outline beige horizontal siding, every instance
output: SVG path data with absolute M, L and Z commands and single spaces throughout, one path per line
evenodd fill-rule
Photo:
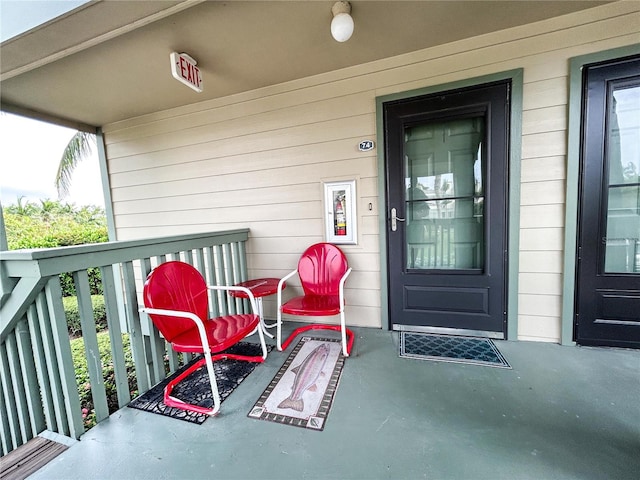
M 563 155 L 566 154 L 566 131 L 552 131 L 527 135 L 523 135 L 522 140 L 522 160 L 536 158 L 540 158 Z M 522 180 L 525 181 L 524 177 Z
M 523 272 L 519 274 L 519 285 L 520 293 L 527 294 L 535 294 L 554 295 L 561 291 L 562 283 L 562 274 L 558 273 L 536 272 Z
M 173 130 L 158 132 L 148 126 L 146 131 L 140 132 L 142 136 L 132 140 L 113 144 L 109 148 L 109 156 L 114 159 L 119 157 L 164 150 L 228 139 L 236 140 L 240 137 L 249 137 L 263 132 L 267 138 L 277 140 L 283 132 L 287 133 L 285 140 L 295 142 L 297 132 L 308 126 L 329 120 L 333 122 L 361 115 L 375 113 L 366 95 L 343 96 L 325 99 L 321 102 L 307 103 L 285 110 L 281 109 L 230 119 L 224 116 L 224 112 L 217 112 L 205 125 L 188 126 L 191 124 L 180 119 L 173 122 Z
M 540 158 L 524 159 L 521 163 L 521 178 L 530 182 L 534 182 L 550 180 L 564 180 L 566 177 L 566 157 L 562 155 L 560 156 L 544 157 Z
M 529 315 L 521 315 L 519 324 L 518 325 L 518 337 L 520 340 L 527 341 L 555 342 L 561 336 L 561 328 L 555 317 L 548 317 Z
M 558 251 L 562 250 L 564 243 L 564 229 L 560 228 L 531 228 L 529 229 L 522 229 L 520 233 L 520 251 Z
M 176 178 L 172 180 L 160 173 L 161 179 L 156 183 L 147 183 L 123 187 L 113 187 L 113 198 L 114 202 L 138 200 L 164 196 L 170 191 L 175 196 L 204 194 L 212 192 L 224 193 L 228 195 L 234 192 L 242 192 L 250 199 L 252 193 L 254 199 L 259 198 L 264 194 L 271 194 L 286 186 L 297 184 L 313 185 L 309 188 L 321 191 L 321 185 L 319 179 L 328 168 L 334 170 L 338 176 L 351 175 L 362 173 L 368 173 L 367 169 L 375 166 L 375 158 L 363 156 L 359 158 L 339 160 L 331 162 L 301 165 L 292 165 L 286 167 L 225 174 L 205 174 L 191 178 Z M 248 199 L 239 199 L 242 203 L 246 203 Z M 133 205 L 127 204 L 128 210 Z M 176 171 L 180 168 L 178 164 Z
M 528 315 L 545 317 L 558 318 L 561 313 L 561 295 L 534 294 L 519 294 L 519 313 L 522 315 Z
M 537 272 L 544 273 L 562 273 L 562 266 L 563 256 L 561 251 L 545 250 L 547 251 L 521 251 L 520 256 L 520 272 L 527 273 L 533 273 Z
M 567 118 L 565 105 L 557 105 L 555 106 L 541 107 L 523 111 L 522 130 L 523 135 L 527 135 L 555 131 L 565 131 L 566 127 Z
M 347 283 L 347 320 L 350 325 L 382 327 L 382 306 L 379 224 L 386 207 L 379 204 L 377 152 L 359 153 L 356 145 L 363 139 L 376 139 L 375 97 L 521 68 L 524 72 L 521 152 L 518 338 L 530 340 L 559 341 L 561 312 L 567 135 L 568 69 L 571 57 L 640 42 L 640 3 L 619 2 L 577 13 L 282 84 L 126 120 L 104 127 L 118 239 L 126 239 L 249 226 L 248 261 L 250 277 L 281 276 L 294 268 L 300 253 L 310 244 L 324 239 L 322 181 L 357 179 L 358 244 L 343 247 L 355 272 Z M 275 317 L 274 298 L 264 299 L 267 317 Z M 286 294 L 292 295 L 299 291 L 299 284 L 292 280 Z
M 549 205 L 549 204 L 540 205 L 522 206 L 521 211 L 520 225 L 521 229 L 527 228 L 562 227 L 564 226 L 564 205 L 560 204 Z
M 565 183 L 564 179 L 528 182 L 522 184 L 521 191 L 521 205 L 559 204 L 565 203 Z

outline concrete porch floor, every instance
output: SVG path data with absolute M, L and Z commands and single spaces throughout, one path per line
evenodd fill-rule
M 347 361 L 324 431 L 320 432 L 247 418 L 248 412 L 273 377 L 297 341 L 285 352 L 273 351 L 222 405 L 221 413 L 200 426 L 125 407 L 88 432 L 78 442 L 29 478 L 37 479 L 421 479 L 640 479 L 640 351 L 606 348 L 570 347 L 544 343 L 501 341 L 495 342 L 513 369 L 504 369 L 398 358 L 398 333 L 381 330 L 357 328 L 353 355 Z

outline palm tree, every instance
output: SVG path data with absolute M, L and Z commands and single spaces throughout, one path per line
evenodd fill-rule
M 62 199 L 68 195 L 71 184 L 71 178 L 73 172 L 79 163 L 91 154 L 93 148 L 96 144 L 96 138 L 95 134 L 79 131 L 71 138 L 65 149 L 62 156 L 59 165 L 55 180 L 55 185 L 57 189 L 59 198 Z
M 17 202 L 15 206 L 11 205 L 10 204 L 9 209 L 10 213 L 14 213 L 20 215 L 24 215 L 26 216 L 34 214 L 36 210 L 36 206 L 32 203 L 27 200 L 24 204 L 23 202 L 25 198 L 24 196 L 17 197 Z

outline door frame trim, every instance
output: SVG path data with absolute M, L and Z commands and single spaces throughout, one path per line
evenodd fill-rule
M 518 314 L 519 233 L 520 221 L 520 185 L 522 130 L 523 68 L 486 75 L 443 84 L 439 84 L 397 93 L 376 97 L 376 119 L 378 188 L 380 257 L 381 313 L 381 322 L 390 329 L 388 297 L 389 293 L 387 262 L 387 234 L 386 229 L 387 211 L 385 164 L 384 121 L 383 103 L 463 88 L 504 80 L 511 80 L 511 115 L 509 127 L 509 147 L 508 162 L 509 166 L 508 219 L 507 243 L 508 253 L 507 284 L 506 300 L 507 304 L 507 325 L 506 340 L 517 340 Z
M 582 124 L 581 120 L 582 112 L 582 70 L 585 65 L 640 54 L 640 44 L 611 49 L 575 57 L 569 58 L 569 87 L 567 137 L 567 160 L 566 187 L 564 255 L 563 272 L 563 292 L 571 292 L 571 294 L 564 294 L 562 298 L 561 345 L 577 345 L 573 339 L 574 335 L 576 277 L 577 236 L 579 193 L 580 143 Z

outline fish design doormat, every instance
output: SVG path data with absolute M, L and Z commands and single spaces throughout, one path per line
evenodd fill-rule
M 308 337 L 304 336 L 300 340 L 249 413 L 248 417 L 316 430 L 323 430 L 338 386 L 345 359 L 341 352 L 341 344 L 340 339 Z
M 168 406 L 163 401 L 165 388 L 168 383 L 200 358 L 200 354 L 190 362 L 128 404 L 129 407 L 201 425 L 210 416 Z M 259 363 L 230 359 L 213 362 L 220 397 L 222 403 L 256 367 Z M 206 365 L 191 374 L 176 386 L 172 392 L 173 396 L 192 404 L 207 407 L 213 407 L 213 400 Z M 250 356 L 258 356 L 263 354 L 260 345 L 247 342 L 241 342 L 229 348 L 226 352 L 236 354 Z M 274 347 L 267 344 L 267 350 L 271 351 Z
M 461 363 L 488 366 L 502 368 L 512 368 L 500 352 L 491 339 L 470 337 L 404 332 L 400 332 L 400 357 L 445 362 Z

